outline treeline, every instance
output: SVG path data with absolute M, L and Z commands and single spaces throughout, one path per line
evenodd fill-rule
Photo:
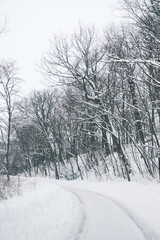
M 119 27 L 109 27 L 104 29 L 103 34 L 98 33 L 94 26 L 81 26 L 69 37 L 57 36 L 52 40 L 50 48 L 42 60 L 40 68 L 44 75 L 50 81 L 51 89 L 31 93 L 30 97 L 23 99 L 13 108 L 11 99 L 6 97 L 14 95 L 15 84 L 10 90 L 4 90 L 6 95 L 4 99 L 8 122 L 6 126 L 1 125 L 1 158 L 2 174 L 7 174 L 8 178 L 10 174 L 16 174 L 24 172 L 30 176 L 41 173 L 48 176 L 54 171 L 56 180 L 62 177 L 70 178 L 83 177 L 85 172 L 92 171 L 98 176 L 112 172 L 115 176 L 122 177 L 130 181 L 136 171 L 143 176 L 148 175 L 154 178 L 158 172 L 158 166 L 155 156 L 155 149 L 160 146 L 159 137 L 160 115 L 160 0 L 138 0 L 132 1 L 124 0 L 125 6 L 131 20 Z M 1 67 L 0 78 L 2 88 L 9 83 L 14 76 L 8 77 L 8 68 L 6 72 Z M 5 95 L 1 89 L 1 99 Z

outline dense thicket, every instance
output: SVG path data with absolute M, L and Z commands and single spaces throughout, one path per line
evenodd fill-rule
M 45 175 L 53 175 L 58 179 L 62 177 L 72 179 L 79 176 L 83 179 L 84 175 L 91 171 L 97 176 L 106 175 L 113 175 L 124 178 L 130 181 L 136 172 L 142 175 L 156 177 L 158 172 L 158 166 L 155 156 L 155 150 L 159 145 L 160 103 L 160 2 L 156 0 L 141 1 L 137 0 L 133 1 L 124 0 L 126 8 L 132 19 L 130 23 L 117 27 L 106 28 L 102 34 L 98 34 L 93 26 L 81 26 L 69 38 L 60 36 L 53 39 L 49 50 L 42 60 L 41 69 L 48 78 L 52 86 L 58 85 L 57 89 L 33 92 L 29 97 L 18 103 L 12 128 L 14 138 L 12 138 L 10 151 L 11 159 L 9 168 L 7 158 L 1 154 L 1 164 L 13 174 L 24 172 L 29 175 L 41 173 Z

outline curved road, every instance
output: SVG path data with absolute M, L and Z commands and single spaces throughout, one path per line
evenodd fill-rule
M 83 215 L 79 229 L 79 230 L 74 240 L 139 240 L 154 239 L 152 238 L 145 238 L 141 230 L 131 218 L 119 207 L 111 201 L 104 197 L 93 192 L 65 187 L 69 191 L 77 195 L 81 202 L 83 206 Z

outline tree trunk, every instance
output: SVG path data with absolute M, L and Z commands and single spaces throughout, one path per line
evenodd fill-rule
M 7 140 L 7 147 L 6 158 L 6 162 L 7 176 L 8 181 L 10 181 L 10 142 L 11 128 L 11 113 L 9 108 L 8 113 L 8 125 Z

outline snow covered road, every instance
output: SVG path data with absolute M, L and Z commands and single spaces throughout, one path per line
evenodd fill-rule
M 74 193 L 80 198 L 83 205 L 83 210 L 84 212 L 83 217 L 78 234 L 74 240 L 107 240 L 105 239 L 114 240 L 144 240 L 146 239 L 143 235 L 141 231 L 134 221 L 119 207 L 103 196 L 100 195 L 93 192 L 85 191 L 86 190 L 72 189 L 68 188 L 68 190 Z

